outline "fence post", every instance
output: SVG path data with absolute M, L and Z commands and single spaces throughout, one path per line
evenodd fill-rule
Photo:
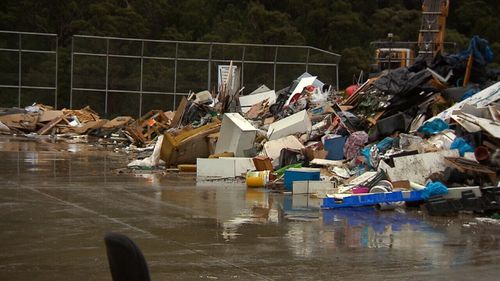
M 178 56 L 178 47 L 179 43 L 177 41 L 176 43 L 175 48 L 175 52 L 174 69 L 174 98 L 173 109 L 171 110 L 175 110 L 176 108 L 176 102 L 177 84 L 177 74 Z
M 306 63 L 306 70 L 304 71 L 308 72 L 308 68 L 310 55 L 310 48 L 307 48 Z
M 277 61 L 278 51 L 278 47 L 276 47 L 275 50 L 274 62 L 273 75 L 273 89 L 276 90 L 276 70 L 277 64 L 276 66 Z
M 141 60 L 140 71 L 140 92 L 139 97 L 140 95 L 139 108 L 139 119 L 142 115 L 142 111 L 143 93 L 143 73 L 144 55 L 144 40 L 142 40 L 141 43 L 141 57 L 140 62 Z
M 247 47 L 243 46 L 242 51 L 242 57 L 241 62 L 242 60 L 241 67 L 241 80 L 240 87 L 241 89 L 244 85 L 244 72 L 245 58 L 245 54 L 246 48 Z
M 55 83 L 54 87 L 55 85 L 54 109 L 57 109 L 58 104 L 57 100 L 58 90 L 58 38 L 56 35 L 55 46 Z
M 207 90 L 210 91 L 211 83 L 211 68 L 212 54 L 213 44 L 211 41 L 209 49 L 208 64 L 208 71 L 207 75 L 208 77 L 207 86 Z
M 73 95 L 74 71 L 74 43 L 75 37 L 72 36 L 71 43 L 71 53 L 70 72 L 70 107 L 72 110 L 73 106 Z
M 23 34 L 19 33 L 19 38 L 18 45 L 19 49 L 18 56 L 18 64 L 19 62 L 18 69 L 18 107 L 21 107 L 21 97 L 22 79 L 22 35 Z
M 109 79 L 108 75 L 109 73 L 109 38 L 107 38 L 106 41 L 106 67 L 105 88 L 105 109 L 104 114 L 105 112 L 105 118 L 108 118 L 108 91 L 109 87 L 108 83 Z
M 335 64 L 336 76 L 336 82 L 335 80 L 336 86 L 336 90 L 339 91 L 339 80 L 338 65 L 338 61 L 336 65 Z

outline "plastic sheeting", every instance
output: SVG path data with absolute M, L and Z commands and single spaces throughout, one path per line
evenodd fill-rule
M 474 152 L 474 148 L 468 143 L 467 143 L 465 139 L 461 138 L 456 138 L 451 144 L 450 148 L 453 149 L 458 149 L 460 154 L 460 156 L 464 156 L 466 152 Z
M 421 196 L 423 199 L 427 199 L 433 196 L 439 195 L 446 194 L 448 193 L 448 189 L 442 182 L 438 181 L 434 182 L 431 182 L 427 183 L 425 188 L 421 191 Z
M 471 53 L 473 55 L 474 63 L 479 65 L 484 66 L 493 61 L 493 52 L 489 45 L 489 42 L 485 39 L 481 38 L 476 35 L 471 38 L 469 45 L 467 50 L 457 54 L 450 56 L 455 57 L 461 60 L 467 59 Z
M 447 129 L 449 129 L 449 125 L 444 121 L 441 119 L 437 118 L 429 122 L 424 123 L 418 130 L 418 132 L 423 133 L 427 135 L 433 135 L 438 133 Z
M 159 164 L 160 158 L 160 153 L 163 141 L 163 135 L 160 135 L 158 138 L 153 150 L 153 154 L 148 157 L 143 159 L 138 159 L 131 162 L 126 166 L 130 167 L 153 167 Z
M 488 80 L 488 75 L 485 66 L 493 61 L 493 52 L 489 45 L 488 41 L 477 36 L 475 36 L 470 40 L 468 49 L 459 53 L 446 56 L 441 55 L 437 55 L 432 64 L 431 68 L 442 76 L 446 76 L 451 69 L 453 72 L 452 78 L 447 82 L 450 84 L 454 84 L 461 85 L 463 82 L 463 78 L 466 71 L 468 57 L 472 54 L 473 58 L 472 73 L 471 71 L 470 82 L 482 83 Z
M 432 77 L 431 73 L 426 70 L 422 70 L 418 72 L 411 72 L 406 68 L 398 68 L 391 71 L 377 79 L 374 83 L 374 86 L 379 90 L 391 95 L 403 95 L 408 94 L 425 83 Z

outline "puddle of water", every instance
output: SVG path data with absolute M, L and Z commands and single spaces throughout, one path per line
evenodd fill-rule
M 116 169 L 125 167 L 129 160 L 126 155 L 79 145 L 56 144 L 22 141 L 0 140 L 1 176 L 12 187 L 38 188 L 54 197 L 95 211 L 104 216 L 98 217 L 45 197 L 16 206 L 16 201 L 25 198 L 17 188 L 0 189 L 6 200 L 0 206 L 5 211 L 22 213 L 26 222 L 15 220 L 3 220 L 15 230 L 36 227 L 59 245 L 64 238 L 57 235 L 65 231 L 72 235 L 79 227 L 81 237 L 95 236 L 86 242 L 92 247 L 101 242 L 95 233 L 109 227 L 101 225 L 109 217 L 148 231 L 167 241 L 175 241 L 174 246 L 184 244 L 225 258 L 229 252 L 231 258 L 266 272 L 267 268 L 252 264 L 257 257 L 274 265 L 284 264 L 282 271 L 299 274 L 304 268 L 304 280 L 330 280 L 324 277 L 314 278 L 314 270 L 318 267 L 350 272 L 355 261 L 370 270 L 379 271 L 379 262 L 383 259 L 387 271 L 394 272 L 453 269 L 463 266 L 481 266 L 495 264 L 500 248 L 500 233 L 490 221 L 477 221 L 471 216 L 464 218 L 432 218 L 411 210 L 379 212 L 372 208 L 341 209 L 324 211 L 320 210 L 321 200 L 304 195 L 282 195 L 262 189 L 250 189 L 241 183 L 196 183 L 196 174 L 165 174 L 161 172 L 115 173 Z M 148 240 L 157 257 L 164 255 L 164 245 L 155 240 Z M 36 239 L 28 240 L 12 239 L 20 245 L 28 245 L 29 250 L 37 248 L 39 235 Z M 26 258 L 12 248 L 9 253 L 13 264 Z M 51 222 L 40 221 L 35 224 L 31 217 L 54 216 Z M 30 264 L 36 266 L 41 257 L 35 255 Z M 72 227 L 60 227 L 66 222 L 72 222 Z M 44 233 L 48 228 L 54 230 L 49 235 Z M 273 277 L 281 272 L 267 272 Z M 74 259 L 82 254 L 75 250 Z M 192 260 L 190 255 L 185 261 L 187 265 Z M 48 250 L 47 256 L 58 255 Z M 38 209 L 32 209 L 35 203 L 40 204 Z M 168 257 L 175 261 L 178 256 Z M 79 214 L 71 219 L 74 212 Z M 72 240 L 65 246 L 74 244 Z M 107 278 L 109 271 L 103 272 Z M 80 217 L 87 213 L 88 218 Z M 31 234 L 23 230 L 22 234 Z

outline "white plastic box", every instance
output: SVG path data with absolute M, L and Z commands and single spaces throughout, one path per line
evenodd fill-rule
M 218 140 L 216 144 L 215 154 L 226 152 L 233 152 L 235 157 L 241 157 L 245 156 L 244 151 L 252 148 L 253 147 L 257 129 L 249 122 L 238 113 L 225 113 L 223 119 Z

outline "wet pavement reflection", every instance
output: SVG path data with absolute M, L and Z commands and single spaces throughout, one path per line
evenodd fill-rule
M 261 189 L 247 189 L 243 183 L 225 182 L 196 182 L 195 174 L 166 174 L 155 171 L 129 172 L 123 169 L 133 156 L 97 145 L 56 143 L 46 140 L 0 137 L 0 247 L 0 280 L 111 280 L 102 238 L 106 232 L 113 231 L 125 233 L 134 239 L 142 249 L 149 264 L 153 280 L 420 280 L 467 280 L 474 278 L 495 280 L 500 271 L 500 226 L 476 223 L 472 216 L 440 218 L 429 217 L 417 210 L 401 210 L 382 212 L 369 208 L 320 211 L 321 200 L 302 195 L 285 195 Z

